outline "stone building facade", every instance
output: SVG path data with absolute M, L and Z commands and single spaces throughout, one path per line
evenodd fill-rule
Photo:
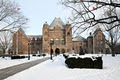
M 70 24 L 68 23 L 65 24 L 60 18 L 55 18 L 50 25 L 46 22 L 45 23 L 43 26 L 42 35 L 26 35 L 22 29 L 20 28 L 13 36 L 13 52 L 16 54 L 21 54 L 28 53 L 28 48 L 30 49 L 30 53 L 32 54 L 41 53 L 50 53 L 51 49 L 53 50 L 53 54 L 56 54 L 56 50 L 59 53 L 74 53 L 79 54 L 80 52 L 80 48 L 82 48 L 85 53 L 106 53 L 105 38 L 105 36 L 100 28 L 96 29 L 94 33 L 90 33 L 90 35 L 86 38 L 88 39 L 83 38 L 82 36 L 78 35 L 76 37 L 72 38 L 72 28 Z M 55 43 L 51 45 L 51 42 L 53 42 Z
M 42 44 L 41 46 L 42 42 L 42 36 L 40 35 L 28 35 L 28 36 L 30 40 L 30 46 L 29 44 L 30 49 L 30 53 L 35 54 L 37 53 L 38 54 L 42 53 Z
M 42 49 L 43 53 L 50 53 L 51 48 L 53 49 L 53 53 L 54 55 L 56 51 L 56 49 L 59 53 L 66 52 L 72 53 L 72 32 L 71 25 L 69 23 L 65 24 L 64 24 L 60 18 L 55 18 L 51 24 L 49 25 L 48 26 L 47 22 L 43 25 L 43 29 L 42 42 Z M 50 45 L 50 42 L 54 42 L 54 44 L 52 45 Z
M 86 52 L 86 48 L 87 40 L 81 36 L 79 35 L 74 38 L 72 40 L 73 46 L 72 44 L 73 49 L 73 53 L 79 54 L 80 52 L 80 48 L 81 46 L 85 54 Z
M 97 28 L 93 35 L 94 36 L 93 39 L 93 53 L 106 53 L 106 49 L 105 36 L 100 28 Z
M 87 53 L 93 53 L 93 37 L 91 33 L 90 34 L 87 38 Z
M 87 53 L 106 53 L 106 49 L 105 36 L 100 28 L 97 28 L 93 34 L 90 33 L 90 34 L 87 39 Z
M 28 52 L 28 44 L 30 39 L 27 37 L 23 30 L 24 29 L 19 28 L 21 29 L 18 29 L 18 31 L 14 33 L 13 38 L 13 54 L 27 54 Z
M 42 36 L 40 35 L 26 35 L 24 31 L 22 30 L 24 29 L 19 28 L 21 29 L 19 29 L 14 33 L 13 38 L 13 54 L 28 54 L 29 51 L 31 53 L 29 54 L 34 54 L 39 53 L 37 54 L 42 53 L 42 44 L 41 46 L 42 42 Z

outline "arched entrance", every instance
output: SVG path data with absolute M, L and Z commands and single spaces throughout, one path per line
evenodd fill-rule
M 63 55 L 65 53 L 65 49 L 62 49 L 61 52 Z
M 55 55 L 56 55 L 60 54 L 60 50 L 61 49 L 57 48 L 55 50 Z

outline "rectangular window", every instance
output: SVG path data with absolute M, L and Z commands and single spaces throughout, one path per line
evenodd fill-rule
M 56 45 L 59 45 L 59 39 L 56 39 Z
M 52 39 L 50 39 L 50 44 L 54 45 L 54 40 Z
M 64 45 L 65 45 L 65 41 L 63 40 L 61 40 L 61 44 Z

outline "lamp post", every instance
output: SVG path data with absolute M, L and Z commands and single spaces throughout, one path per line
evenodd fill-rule
M 31 43 L 29 41 L 28 43 L 28 60 L 30 60 L 30 47 Z
M 50 44 L 51 48 L 50 53 L 50 58 L 52 61 L 52 57 L 53 51 L 52 46 L 54 43 L 54 41 L 51 41 Z

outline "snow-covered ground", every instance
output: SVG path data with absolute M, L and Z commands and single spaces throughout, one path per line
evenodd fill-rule
M 4 58 L 0 57 L 0 69 L 1 69 L 12 66 L 24 63 L 32 61 L 39 59 L 45 58 L 43 57 L 35 57 L 31 55 L 30 60 L 27 59 L 29 58 L 19 59 L 13 59 L 12 61 L 10 57 L 6 57 Z M 48 57 L 50 55 L 45 56 Z
M 105 56 L 104 54 L 103 59 L 103 69 L 76 69 L 78 68 L 74 69 L 70 69 L 66 67 L 64 61 L 65 59 L 61 56 L 54 57 L 54 58 L 53 62 L 52 60 L 48 60 L 40 64 L 28 69 L 14 75 L 4 80 L 120 80 L 120 55 L 118 55 L 115 57 L 111 57 L 111 55 L 110 55 Z M 86 55 L 89 56 L 91 55 Z M 83 55 L 82 57 L 84 57 Z

